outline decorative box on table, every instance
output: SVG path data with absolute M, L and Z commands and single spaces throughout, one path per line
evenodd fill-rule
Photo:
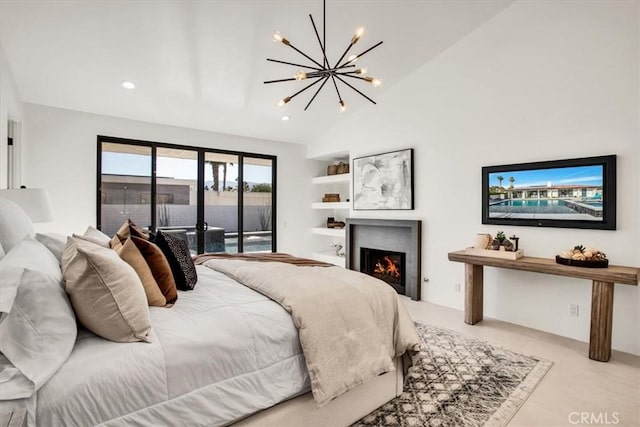
M 523 257 L 524 253 L 523 249 L 519 249 L 515 251 L 494 250 L 486 249 L 481 249 L 470 247 L 465 249 L 465 253 L 471 255 L 498 258 L 513 260 L 516 260 Z

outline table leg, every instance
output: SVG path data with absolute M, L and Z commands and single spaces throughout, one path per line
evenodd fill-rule
M 473 325 L 483 319 L 483 266 L 481 265 L 465 264 L 465 271 L 466 275 L 465 282 L 465 323 Z
M 595 360 L 605 362 L 609 361 L 611 354 L 612 321 L 613 313 L 613 301 L 614 283 L 594 280 L 592 288 L 591 321 L 589 351 L 589 358 Z

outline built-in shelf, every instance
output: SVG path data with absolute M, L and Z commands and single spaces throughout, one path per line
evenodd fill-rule
M 312 178 L 312 184 L 328 184 L 341 183 L 350 182 L 351 174 L 349 173 L 345 173 L 343 174 L 331 175 L 327 176 L 323 176 Z
M 345 229 L 334 229 L 323 227 L 314 227 L 316 228 L 312 228 L 312 233 L 318 235 L 323 235 L 337 237 L 345 237 Z
M 343 221 L 348 217 L 351 207 L 351 173 L 347 173 L 331 175 L 324 175 L 325 171 L 328 171 L 328 166 L 342 162 L 346 164 L 350 164 L 349 152 L 334 153 L 315 159 L 325 162 L 326 168 L 318 168 L 317 173 L 323 175 L 311 178 L 311 183 L 313 187 L 312 199 L 312 224 L 320 225 L 311 229 L 310 240 L 314 243 L 311 258 L 345 268 L 347 258 L 338 256 L 330 243 L 345 245 L 346 237 L 346 229 L 339 229 L 329 228 L 325 226 L 327 219 Z M 319 200 L 335 200 L 330 195 L 338 194 L 340 202 L 322 202 Z
M 350 203 L 348 202 L 314 202 L 316 203 L 312 203 L 312 209 L 349 209 L 350 207 Z
M 312 258 L 316 260 L 325 262 L 333 264 L 340 267 L 345 267 L 345 257 L 336 256 L 335 252 L 317 252 L 312 254 Z

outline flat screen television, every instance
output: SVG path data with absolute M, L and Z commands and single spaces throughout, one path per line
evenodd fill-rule
M 488 224 L 616 230 L 616 155 L 604 156 L 482 167 L 482 224 Z

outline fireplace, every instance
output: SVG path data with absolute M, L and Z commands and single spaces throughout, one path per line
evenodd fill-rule
M 365 273 L 384 281 L 390 285 L 399 293 L 405 295 L 406 255 L 404 252 L 397 252 L 361 247 L 360 250 L 360 268 L 361 272 Z
M 361 272 L 370 272 L 378 260 L 366 259 L 365 250 L 372 249 L 386 253 L 381 258 L 381 265 L 385 266 L 384 256 L 388 256 L 394 267 L 400 269 L 400 278 L 380 277 L 386 281 L 399 293 L 407 296 L 414 300 L 420 300 L 422 279 L 421 272 L 422 254 L 421 247 L 421 220 L 346 218 L 346 268 Z

